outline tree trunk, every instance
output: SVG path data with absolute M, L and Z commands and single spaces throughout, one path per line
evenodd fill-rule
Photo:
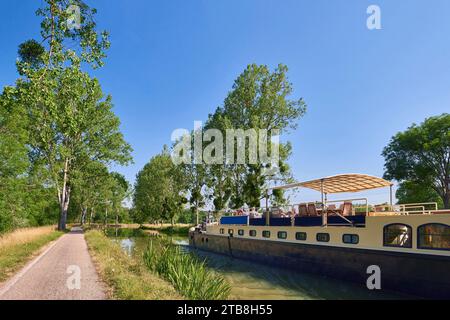
M 443 198 L 444 206 L 445 209 L 450 209 L 450 187 L 449 189 L 447 185 L 447 187 Z
M 90 213 L 89 222 L 89 224 L 90 226 L 93 218 L 93 210 L 95 209 L 91 208 Z
M 84 225 L 86 220 L 87 212 L 88 211 L 87 207 L 84 207 L 84 205 L 82 209 L 81 220 L 81 225 Z
M 61 210 L 60 215 L 60 220 L 58 229 L 59 231 L 63 231 L 66 230 L 67 218 L 67 216 L 69 204 L 70 199 L 69 192 L 66 192 L 66 195 L 62 198 L 64 199 L 60 209 Z
M 58 226 L 58 230 L 63 232 L 66 228 L 67 219 L 67 215 L 70 199 L 70 188 L 68 185 L 68 174 L 69 160 L 66 160 L 65 163 L 63 179 L 63 186 L 62 191 L 59 197 L 60 207 L 60 217 Z

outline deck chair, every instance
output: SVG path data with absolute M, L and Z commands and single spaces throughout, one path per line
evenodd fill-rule
M 308 209 L 308 216 L 318 216 L 317 210 L 315 204 L 311 203 L 312 204 L 308 204 L 307 211 Z
M 306 204 L 300 204 L 299 207 L 299 216 L 301 217 L 308 216 L 308 209 Z
M 343 204 L 342 211 L 342 216 L 352 216 L 353 214 L 353 206 L 351 202 L 346 202 Z
M 337 209 L 336 205 L 332 204 L 327 206 L 327 212 L 328 216 L 336 216 L 337 214 Z

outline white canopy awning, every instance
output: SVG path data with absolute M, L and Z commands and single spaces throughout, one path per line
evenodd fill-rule
M 311 189 L 321 192 L 322 190 L 325 194 L 348 193 L 359 192 L 367 190 L 375 189 L 392 186 L 392 183 L 381 178 L 373 176 L 361 174 L 342 174 L 340 175 L 332 176 L 310 181 L 290 184 L 282 186 L 276 186 L 268 189 L 271 190 L 282 190 L 300 187 Z

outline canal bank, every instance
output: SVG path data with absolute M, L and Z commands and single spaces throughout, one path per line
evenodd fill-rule
M 347 300 L 364 299 L 376 300 L 381 299 L 406 299 L 408 296 L 390 292 L 371 291 L 355 284 L 310 274 L 303 274 L 277 268 L 268 267 L 260 264 L 245 261 L 211 253 L 194 250 L 188 246 L 188 236 L 170 236 L 170 240 L 180 246 L 187 252 L 191 252 L 201 259 L 205 260 L 209 268 L 224 276 L 231 287 L 230 299 L 243 300 L 265 300 L 269 299 L 282 300 L 318 300 L 341 299 Z M 120 229 L 109 229 L 107 234 L 113 241 L 119 243 L 121 247 L 128 255 L 139 259 L 150 243 L 169 237 L 161 233 L 140 230 Z

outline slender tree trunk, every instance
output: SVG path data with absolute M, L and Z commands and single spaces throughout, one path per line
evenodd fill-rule
M 63 180 L 63 187 L 59 198 L 60 204 L 60 218 L 58 228 L 59 231 L 64 231 L 66 228 L 67 218 L 67 214 L 69 205 L 70 197 L 70 188 L 68 185 L 68 174 L 69 160 L 66 160 L 65 162 Z
M 83 206 L 82 210 L 81 219 L 81 225 L 84 225 L 85 224 L 88 208 L 84 206 Z
M 95 209 L 91 208 L 90 213 L 89 222 L 89 224 L 90 226 L 93 218 L 93 210 Z

